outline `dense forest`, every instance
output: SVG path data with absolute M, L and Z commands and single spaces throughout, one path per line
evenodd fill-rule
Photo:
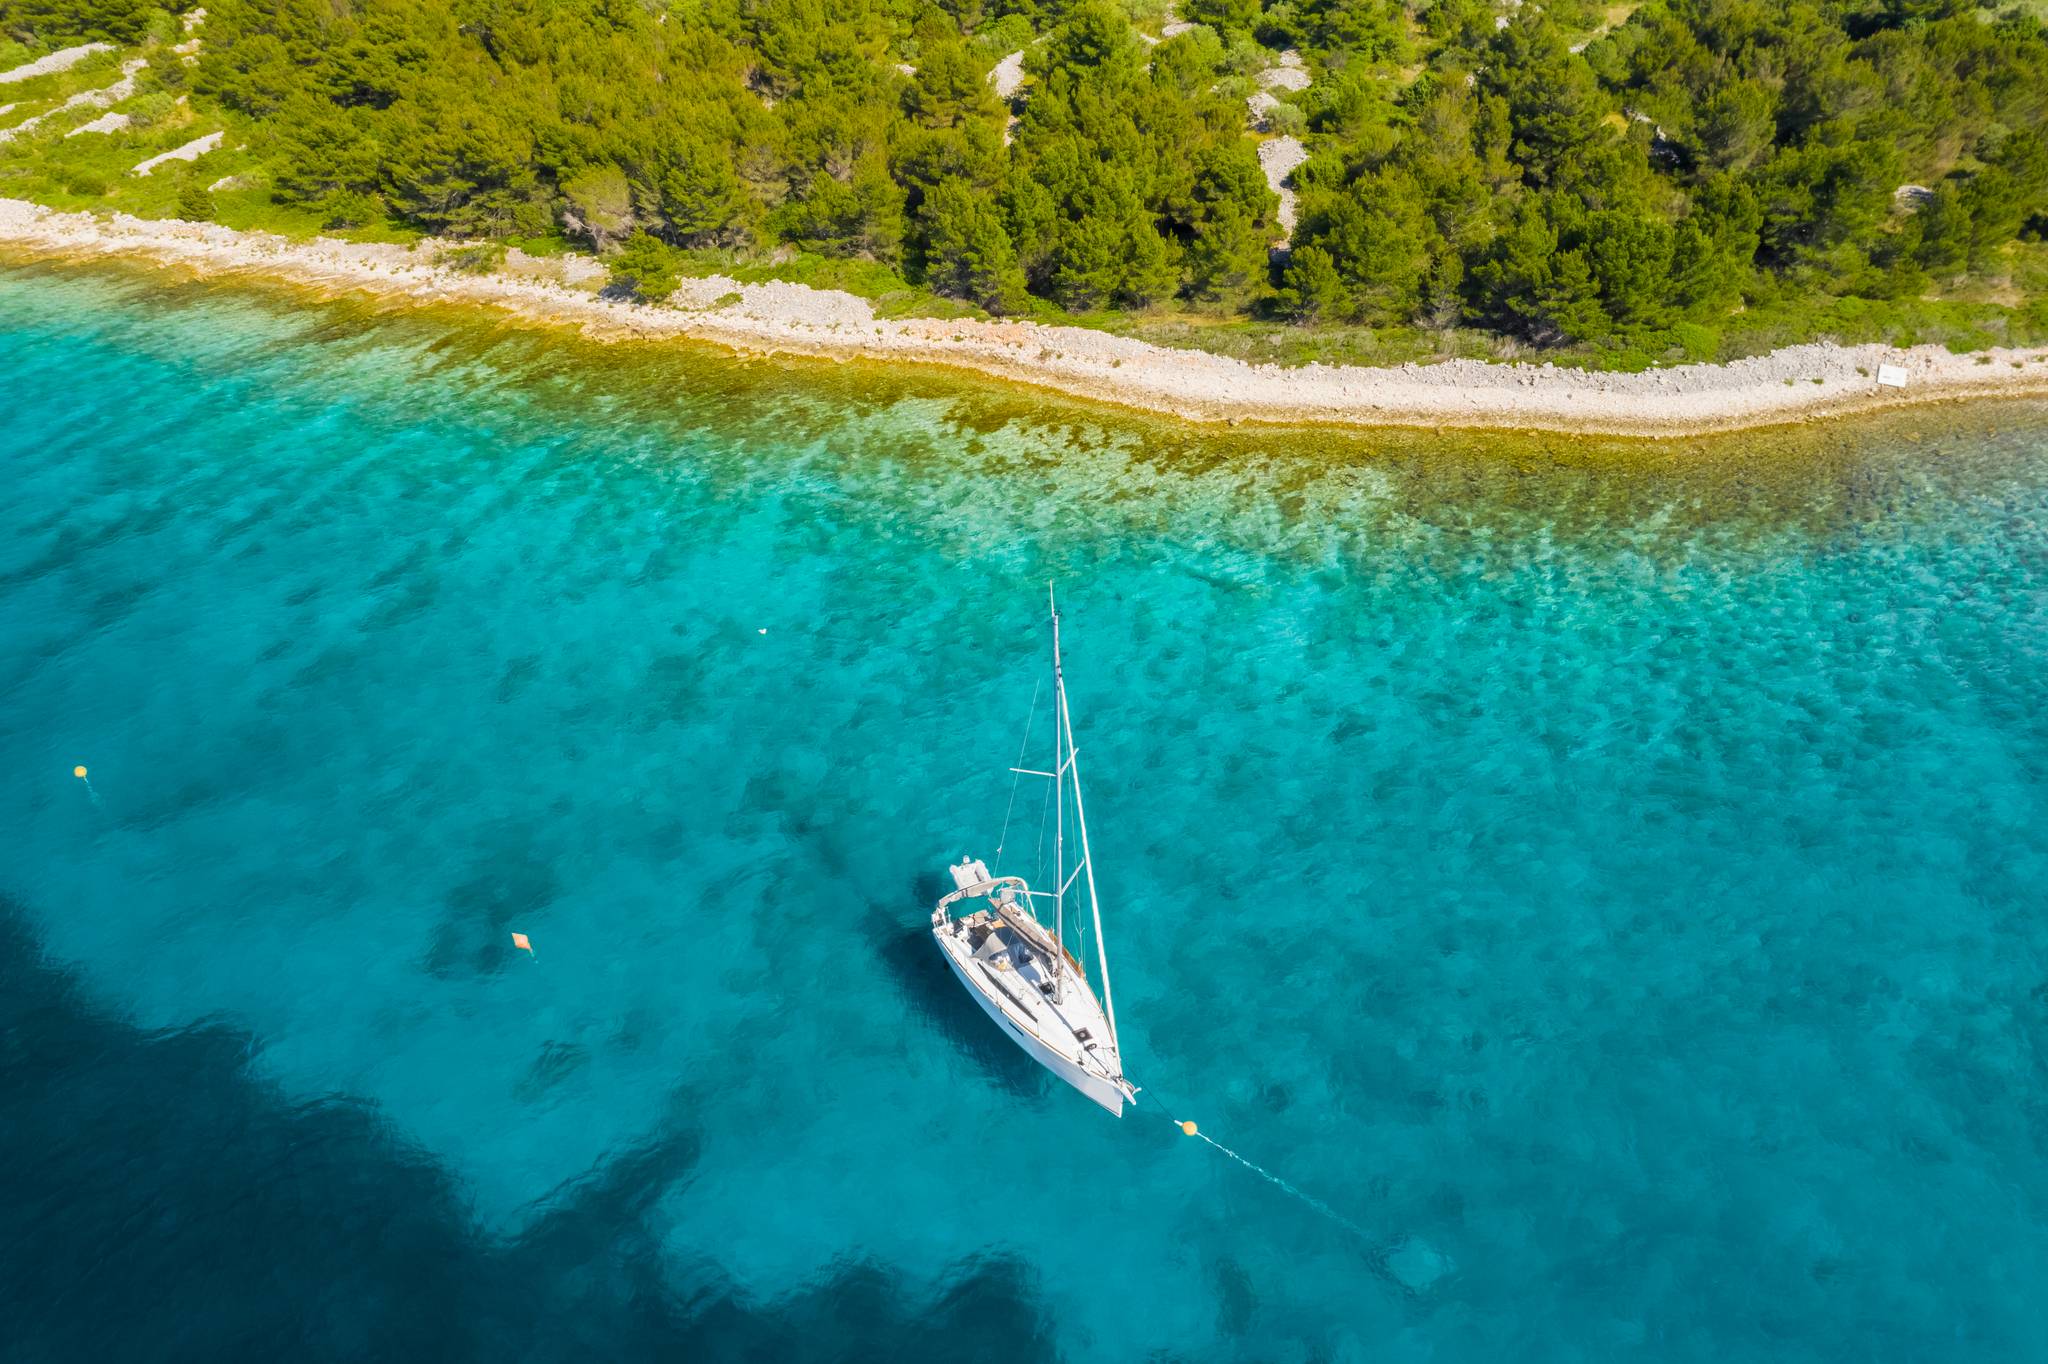
M 196 61 L 156 63 L 154 79 L 237 125 L 272 197 L 340 230 L 391 222 L 441 236 L 527 241 L 561 236 L 615 260 L 617 277 L 655 297 L 687 252 L 754 260 L 783 249 L 883 264 L 926 289 L 1001 314 L 1172 308 L 1325 325 L 1489 330 L 1538 346 L 1645 341 L 1701 353 L 1725 319 L 1787 299 L 1901 300 L 1970 289 L 2047 328 L 2039 297 L 2013 279 L 2012 258 L 2048 226 L 2048 36 L 2036 12 L 1943 0 L 1661 0 L 1602 8 L 1576 0 L 1182 0 L 1178 12 L 1095 0 L 459 0 L 210 0 Z M 176 24 L 141 0 L 0 0 L 0 31 L 26 53 L 93 36 L 124 44 L 167 40 Z M 1272 138 L 1300 138 L 1297 223 L 1284 235 L 1258 149 Z M 1299 53 L 1304 79 L 1247 109 L 1282 50 Z M 999 98 L 991 69 L 1020 51 L 1024 80 L 1012 99 Z

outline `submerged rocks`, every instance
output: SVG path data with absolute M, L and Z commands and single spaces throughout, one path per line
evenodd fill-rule
M 1411 1293 L 1426 1292 L 1454 1269 L 1453 1261 L 1419 1238 L 1409 1237 L 1388 1252 L 1383 1263 L 1392 1278 Z

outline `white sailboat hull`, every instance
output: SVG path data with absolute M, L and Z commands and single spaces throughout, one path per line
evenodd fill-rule
M 951 970 L 990 1018 L 1035 1061 L 1113 1115 L 1120 1117 L 1125 1102 L 1134 1098 L 1135 1091 L 1125 1082 L 1108 1074 L 1101 1061 L 1090 1054 L 1093 1066 L 1080 1059 L 1087 1052 L 1067 1028 L 1069 1024 L 1089 1029 L 1094 1036 L 1107 1036 L 1102 1012 L 1084 981 L 1070 977 L 1064 987 L 1065 999 L 1059 1009 L 1047 1008 L 1034 1014 L 1018 1006 L 993 979 L 989 969 L 972 957 L 951 923 L 935 925 L 934 935 Z

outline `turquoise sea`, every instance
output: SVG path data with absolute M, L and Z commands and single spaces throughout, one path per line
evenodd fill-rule
M 93 271 L 0 268 L 0 1354 L 11 1360 L 2027 1361 L 2048 1353 L 2048 407 L 1948 409 L 1863 425 L 1645 449 L 1595 441 L 1199 431 L 955 380 L 584 344 L 479 323 Z M 925 927 L 949 858 L 993 855 L 1042 658 L 1044 583 L 1057 579 L 1128 1068 L 1159 1102 L 1114 1121 L 1022 1059 L 947 976 Z M 1170 1110 L 1326 1205 L 1325 1214 L 1167 1125 Z

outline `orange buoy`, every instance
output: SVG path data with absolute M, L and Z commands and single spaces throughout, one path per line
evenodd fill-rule
M 1179 1124 L 1184 1134 L 1191 1136 L 1197 1135 L 1198 1131 L 1197 1124 L 1191 1120 L 1183 1121 Z
M 82 780 L 87 778 L 88 772 L 86 766 L 80 765 L 74 767 L 74 776 Z

